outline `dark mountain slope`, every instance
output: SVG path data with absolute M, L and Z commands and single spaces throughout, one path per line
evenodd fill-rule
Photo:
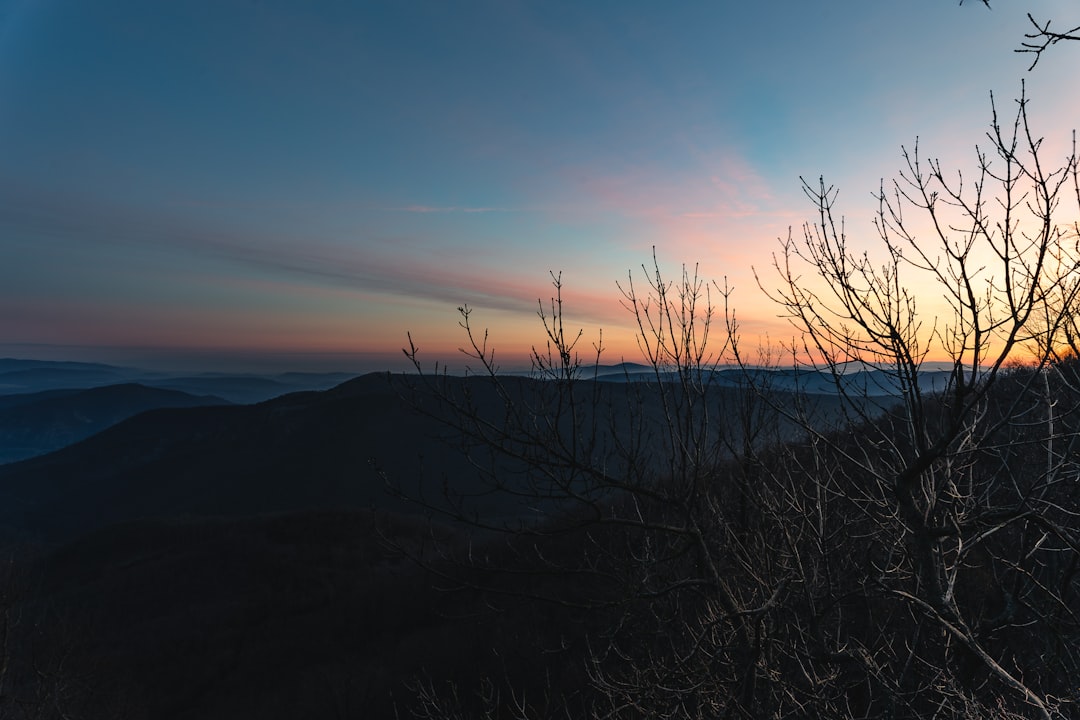
M 566 656 L 540 650 L 557 645 L 557 638 L 540 639 L 546 634 L 565 637 L 572 629 L 553 621 L 552 609 L 520 603 L 513 613 L 486 611 L 473 595 L 448 596 L 436 589 L 433 579 L 407 557 L 387 547 L 384 537 L 411 548 L 436 541 L 445 549 L 459 543 L 453 531 L 407 517 L 362 511 L 297 513 L 253 519 L 142 522 L 118 525 L 86 536 L 37 562 L 33 583 L 15 610 L 30 622 L 19 624 L 13 637 L 22 661 L 34 660 L 33 674 L 16 659 L 5 691 L 33 716 L 34 700 L 54 691 L 57 708 L 73 717 L 125 717 L 131 720 L 328 717 L 394 717 L 394 703 L 413 699 L 404 681 L 421 676 L 471 683 L 479 672 L 536 678 L 538 697 L 547 677 L 539 668 L 558 674 Z M 585 679 L 574 662 L 577 683 Z
M 275 374 L 227 373 L 178 373 L 92 363 L 47 361 L 43 360 L 0 358 L 0 398 L 6 395 L 37 393 L 56 390 L 64 391 L 130 383 L 184 392 L 195 395 L 213 395 L 237 403 L 251 403 L 264 401 L 287 393 L 309 390 L 326 390 L 355 377 L 355 373 L 333 372 L 288 372 Z
M 9 393 L 30 392 L 77 387 L 93 387 L 123 382 L 126 378 L 126 373 L 122 369 L 105 366 L 84 366 L 80 364 L 70 367 L 65 364 L 51 365 L 43 367 L 29 367 L 5 371 L 0 371 L 0 392 Z
M 405 512 L 423 512 L 424 508 L 387 495 L 387 477 L 411 495 L 437 499 L 443 492 L 475 494 L 483 490 L 477 468 L 463 452 L 461 433 L 432 416 L 449 417 L 452 413 L 430 386 L 409 388 L 410 379 L 372 373 L 323 392 L 294 393 L 256 405 L 155 410 L 133 417 L 83 442 L 46 456 L 0 467 L 0 531 L 14 537 L 65 538 L 112 523 L 147 517 L 244 515 L 332 507 L 380 507 Z M 650 454 L 629 459 L 618 457 L 612 432 L 643 447 L 663 429 L 663 406 L 649 397 L 650 386 L 621 383 L 582 384 L 577 387 L 584 434 L 595 417 L 598 434 L 589 462 L 628 463 L 664 463 L 662 455 Z M 552 385 L 525 378 L 504 378 L 501 385 L 512 401 L 519 425 L 546 438 L 553 406 L 537 401 L 542 389 L 549 396 Z M 507 423 L 507 408 L 487 378 L 440 378 L 446 391 L 472 404 L 489 429 Z M 533 498 L 500 494 L 475 498 L 470 508 L 487 516 L 517 517 L 541 511 Z M 482 453 L 472 459 L 503 478 L 518 482 L 521 464 Z M 717 389 L 716 403 L 735 403 L 740 390 Z M 530 451 L 546 452 L 541 444 Z
M 385 375 L 368 375 L 329 391 L 297 393 L 256 405 L 153 410 L 127 420 L 87 440 L 49 455 L 0 467 L 0 526 L 17 536 L 61 538 L 120 521 L 148 517 L 199 515 L 245 515 L 320 507 L 396 505 L 386 494 L 384 481 L 375 465 L 409 485 L 422 475 L 433 478 L 451 477 L 465 484 L 471 472 L 466 458 L 436 439 L 447 434 L 440 424 L 415 412 L 390 385 Z
M 260 402 L 289 393 L 310 389 L 306 387 L 280 382 L 275 379 L 255 376 L 188 376 L 154 379 L 149 381 L 153 386 L 195 394 L 212 394 L 224 397 L 233 402 L 242 404 Z
M 82 390 L 58 390 L 0 397 L 0 463 L 16 461 L 53 451 L 89 437 L 123 420 L 150 409 L 228 404 L 223 399 L 212 396 L 194 396 L 186 393 L 134 384 L 120 384 Z
M 51 398 L 59 398 L 72 395 L 81 391 L 80 389 L 74 388 L 60 389 L 5 395 L 0 395 L 0 410 L 4 410 L 22 405 L 28 404 Z

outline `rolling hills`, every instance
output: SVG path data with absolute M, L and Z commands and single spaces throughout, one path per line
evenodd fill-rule
M 211 395 L 196 396 L 183 392 L 128 383 L 83 389 L 52 390 L 33 393 L 0 396 L 0 463 L 11 462 L 51 452 L 89 437 L 121 421 L 150 409 L 190 407 L 229 404 L 225 400 Z

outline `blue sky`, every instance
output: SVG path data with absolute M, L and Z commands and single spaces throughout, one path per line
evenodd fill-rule
M 823 176 L 841 189 L 841 208 L 857 241 L 873 245 L 871 193 L 901 168 L 900 146 L 913 144 L 957 167 L 969 168 L 989 123 L 989 93 L 1008 103 L 1026 79 L 1035 127 L 1052 142 L 1066 142 L 1080 115 L 1074 87 L 1080 48 L 1061 46 L 1027 74 L 1030 59 L 1012 52 L 1028 28 L 1025 11 L 1066 24 L 1077 16 L 1068 0 L 959 5 L 948 0 L 735 3 L 539 2 L 424 2 L 378 3 L 283 1 L 0 0 L 0 354 L 203 368 L 371 369 L 397 366 L 408 330 L 430 360 L 452 358 L 462 341 L 455 308 L 467 302 L 512 366 L 541 338 L 535 302 L 550 295 L 548 271 L 563 271 L 570 319 L 591 338 L 603 326 L 611 362 L 637 358 L 616 284 L 656 253 L 667 272 L 700 261 L 704 276 L 728 279 L 747 335 L 789 332 L 754 282 L 751 267 L 766 271 L 780 236 L 813 216 L 797 178 Z

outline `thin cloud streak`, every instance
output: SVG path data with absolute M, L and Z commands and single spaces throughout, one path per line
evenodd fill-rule
M 470 259 L 473 255 L 463 251 L 461 259 L 447 257 L 447 252 L 436 252 L 422 239 L 385 236 L 351 238 L 348 243 L 331 242 L 324 238 L 295 236 L 201 225 L 160 214 L 109 207 L 102 202 L 22 193 L 22 198 L 11 194 L 0 206 L 0 225 L 30 231 L 62 248 L 68 243 L 84 246 L 88 241 L 124 254 L 129 249 L 153 249 L 190 258 L 218 258 L 238 268 L 291 277 L 303 283 L 314 281 L 315 286 L 330 285 L 356 291 L 432 301 L 452 308 L 463 305 L 531 316 L 538 312 L 537 300 L 551 294 L 547 268 L 525 272 Z M 618 311 L 617 292 L 612 278 L 608 297 L 585 290 L 573 292 L 579 303 L 576 315 L 605 324 L 623 319 Z
M 988 129 L 990 89 L 1005 112 L 1025 76 L 1036 127 L 1054 153 L 1078 114 L 1076 93 L 1068 93 L 1080 48 L 1061 48 L 1032 75 L 1011 49 L 1025 25 L 1023 10 L 843 2 L 825 12 L 795 2 L 778 15 L 761 4 L 692 3 L 672 8 L 630 3 L 615 16 L 590 4 L 467 4 L 448 12 L 439 2 L 397 5 L 335 4 L 329 9 L 286 0 L 253 16 L 239 4 L 222 3 L 214 23 L 182 4 L 167 13 L 133 0 L 105 0 L 104 5 L 60 4 L 45 14 L 17 5 L 27 37 L 5 45 L 0 97 L 0 336 L 13 327 L 24 337 L 75 338 L 116 342 L 165 341 L 333 342 L 336 331 L 382 349 L 408 327 L 429 345 L 457 334 L 454 309 L 467 302 L 500 341 L 537 336 L 537 299 L 551 296 L 547 270 L 565 270 L 565 299 L 577 325 L 615 330 L 631 326 L 614 284 L 657 254 L 665 277 L 676 280 L 683 261 L 707 278 L 729 279 L 744 326 L 776 327 L 775 310 L 760 293 L 751 266 L 770 284 L 776 242 L 814 216 L 799 186 L 799 176 L 837 184 L 852 248 L 876 250 L 872 194 L 901 167 L 899 147 L 914 140 L 950 168 L 971 168 L 971 151 Z M 1039 18 L 1064 13 L 1062 0 L 1031 0 Z M 765 39 L 745 29 L 769 27 Z
M 396 207 L 384 208 L 389 212 L 399 212 L 425 214 L 450 213 L 473 213 L 477 214 L 486 213 L 502 213 L 519 212 L 511 208 L 487 207 L 451 206 L 434 206 L 415 204 L 402 207 Z

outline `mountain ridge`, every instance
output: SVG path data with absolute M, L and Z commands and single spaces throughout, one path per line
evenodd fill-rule
M 229 404 L 225 399 L 210 395 L 194 395 L 174 390 L 150 387 L 135 383 L 124 383 L 83 389 L 55 390 L 0 396 L 0 463 L 13 462 L 48 453 L 87 438 L 121 421 L 145 411 L 162 407 L 182 407 Z

